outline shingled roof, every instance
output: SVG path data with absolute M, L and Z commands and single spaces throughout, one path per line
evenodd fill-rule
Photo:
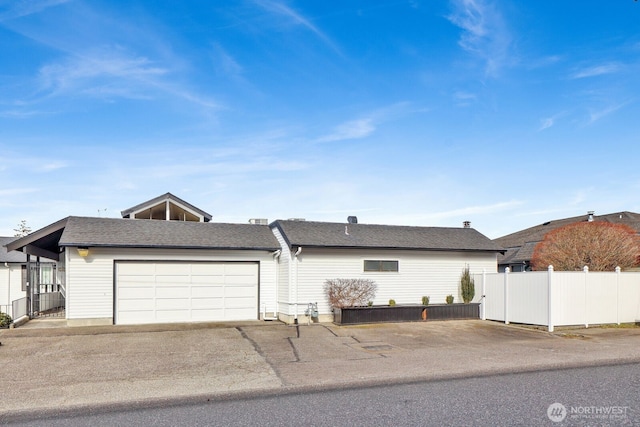
M 278 250 L 279 245 L 269 227 L 262 225 L 164 221 L 137 219 L 78 217 L 71 216 L 23 238 L 17 240 L 8 245 L 8 249 L 19 249 L 20 247 L 47 240 L 47 245 L 42 244 L 43 248 L 52 252 L 57 252 L 55 248 L 69 246 L 155 248 L 194 249 L 235 249 L 258 250 Z M 55 237 L 55 245 L 48 241 Z
M 424 227 L 363 224 L 354 224 L 283 220 L 277 220 L 270 226 L 279 229 L 287 243 L 290 247 L 299 246 L 308 247 L 397 249 L 451 251 L 476 251 L 503 252 L 504 249 L 474 229 L 468 228 Z
M 528 262 L 531 260 L 535 246 L 538 242 L 542 241 L 547 233 L 556 229 L 570 224 L 589 221 L 589 214 L 580 216 L 554 220 L 495 239 L 494 242 L 508 250 L 504 256 L 498 259 L 499 264 L 508 264 Z M 640 233 L 640 214 L 632 212 L 625 211 L 603 215 L 593 215 L 593 222 L 598 221 L 619 224 L 623 224 L 631 227 Z
M 269 227 L 260 225 L 163 221 L 138 219 L 134 220 L 106 218 L 69 217 L 59 243 L 60 246 L 128 247 L 167 248 L 246 249 L 263 250 L 277 250 L 279 246 Z
M 7 252 L 5 245 L 17 239 L 17 237 L 0 237 L 0 262 L 2 263 L 6 262 L 11 263 L 25 263 L 27 259 L 26 254 L 21 252 L 13 251 Z
M 528 242 L 537 242 L 542 241 L 544 237 L 548 232 L 569 224 L 588 221 L 588 215 L 584 215 L 574 217 L 549 221 L 539 225 L 532 227 L 496 239 L 493 241 L 506 248 L 519 247 Z M 624 224 L 630 226 L 640 233 L 640 214 L 632 212 L 624 211 L 625 212 L 614 213 L 603 215 L 593 215 L 593 221 L 602 221 L 617 224 Z

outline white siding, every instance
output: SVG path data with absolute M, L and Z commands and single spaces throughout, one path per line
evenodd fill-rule
M 13 264 L 9 263 L 7 268 L 4 264 L 0 265 L 0 312 L 6 310 L 9 315 L 13 316 L 11 304 L 15 300 L 22 298 L 26 296 L 26 292 L 22 291 L 22 266 L 19 264 Z
M 271 253 L 263 251 L 227 251 L 205 250 L 179 250 L 159 249 L 101 248 L 90 247 L 88 256 L 84 258 L 78 255 L 76 248 L 66 248 L 66 286 L 67 294 L 66 309 L 67 319 L 113 319 L 114 299 L 114 262 L 120 260 L 136 261 L 141 260 L 172 261 L 254 261 L 259 262 L 259 279 L 260 299 L 259 304 L 275 304 L 275 264 Z
M 364 278 L 374 280 L 378 286 L 373 304 L 387 304 L 389 299 L 393 299 L 399 304 L 420 304 L 422 296 L 429 296 L 432 304 L 445 303 L 446 295 L 453 294 L 456 302 L 461 302 L 460 289 L 460 277 L 465 266 L 469 266 L 471 273 L 479 273 L 484 269 L 489 272 L 497 272 L 496 254 L 488 253 L 422 251 L 357 250 L 342 249 L 337 250 L 302 248 L 297 267 L 297 301 L 300 315 L 308 302 L 317 302 L 320 314 L 328 314 L 331 310 L 326 300 L 323 288 L 326 279 L 345 278 Z M 399 260 L 399 271 L 379 273 L 364 272 L 364 260 Z M 476 302 L 480 297 L 480 290 L 476 286 Z M 291 286 L 295 286 L 295 278 Z

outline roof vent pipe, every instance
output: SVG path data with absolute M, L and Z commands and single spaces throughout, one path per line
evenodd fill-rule
M 469 221 L 464 221 L 463 224 L 463 228 L 471 228 L 471 222 Z
M 347 221 L 350 224 L 357 224 L 358 222 L 358 220 L 356 216 L 348 216 Z
M 593 222 L 594 220 L 594 211 L 588 211 L 588 222 Z

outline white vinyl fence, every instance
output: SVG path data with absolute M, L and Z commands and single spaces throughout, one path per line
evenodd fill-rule
M 640 272 L 620 272 L 620 268 L 613 272 L 589 272 L 587 267 L 581 272 L 555 272 L 551 265 L 547 271 L 510 273 L 508 269 L 505 273 L 486 273 L 474 275 L 476 291 L 480 290 L 482 295 L 481 318 L 500 321 L 547 326 L 549 331 L 553 331 L 555 326 L 613 324 L 640 322 Z

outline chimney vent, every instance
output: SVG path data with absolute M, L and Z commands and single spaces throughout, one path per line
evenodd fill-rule
M 469 221 L 464 221 L 463 224 L 463 228 L 471 228 L 471 222 Z
M 588 222 L 593 222 L 594 220 L 594 211 L 588 211 Z
M 357 224 L 358 222 L 358 220 L 356 216 L 348 216 L 347 221 L 350 224 Z

